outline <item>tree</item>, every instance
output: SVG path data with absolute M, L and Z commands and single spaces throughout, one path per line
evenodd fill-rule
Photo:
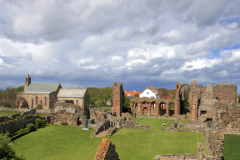
M 106 108 L 106 103 L 108 100 L 112 100 L 112 87 L 104 87 L 106 88 L 101 88 L 100 95 L 101 100 L 100 98 L 100 100 L 104 105 Z
M 15 88 L 11 86 L 8 86 L 3 92 L 1 102 L 3 103 L 1 104 L 7 106 L 11 107 L 15 107 L 15 101 L 17 96 L 17 92 Z
M 160 88 L 156 90 L 161 91 L 161 95 L 160 96 L 162 97 L 169 96 L 170 93 L 168 89 L 164 88 Z
M 240 95 L 238 95 L 238 103 L 240 103 Z
M 16 88 L 17 92 L 23 92 L 24 90 L 24 86 L 20 86 Z
M 22 156 L 23 157 L 18 157 L 16 154 L 9 145 L 10 140 L 9 139 L 7 134 L 1 134 L 0 137 L 0 159 L 4 159 L 8 160 L 10 159 L 19 160 L 23 160 L 26 159 Z
M 139 97 L 139 94 L 136 94 L 133 96 L 138 97 Z
M 101 99 L 100 98 L 101 93 L 100 90 L 102 89 L 95 87 L 90 87 L 89 86 L 88 91 L 90 95 L 90 104 L 93 108 L 95 106 L 97 101 Z
M 129 107 L 130 105 L 130 99 L 126 96 L 124 94 L 124 98 L 125 100 L 124 105 L 125 107 Z

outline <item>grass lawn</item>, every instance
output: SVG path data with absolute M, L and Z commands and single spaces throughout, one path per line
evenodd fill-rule
M 102 138 L 90 138 L 92 130 L 87 131 L 83 130 L 79 127 L 72 126 L 50 125 L 28 134 L 16 140 L 12 147 L 16 152 L 18 156 L 22 154 L 28 159 L 52 159 L 50 160 L 59 159 L 74 159 L 89 160 L 94 159 L 96 152 Z M 204 142 L 203 135 L 198 133 L 184 132 L 176 132 L 158 131 L 144 130 L 126 129 L 122 128 L 109 138 L 112 142 L 116 144 L 116 150 L 118 153 L 121 160 L 140 160 L 153 159 L 158 154 L 162 154 L 197 153 L 197 142 Z
M 9 116 L 12 114 L 14 114 L 19 113 L 21 116 L 22 112 L 10 111 L 5 111 L 1 110 L 0 113 L 0 115 Z
M 239 160 L 240 154 L 240 135 L 229 134 L 225 134 L 224 137 L 224 148 L 223 152 L 224 158 L 226 160 Z
M 176 121 L 175 120 L 169 119 L 156 119 L 144 118 L 146 119 L 142 119 L 138 121 L 138 124 L 141 125 L 149 125 L 151 126 L 151 130 L 158 130 L 170 128 L 172 123 Z M 164 122 L 166 124 L 168 122 L 169 122 L 169 126 L 162 126 Z

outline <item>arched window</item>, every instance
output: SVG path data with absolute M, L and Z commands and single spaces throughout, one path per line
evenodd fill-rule
M 47 97 L 45 97 L 45 106 L 47 106 Z
M 38 97 L 36 97 L 36 105 L 38 105 Z

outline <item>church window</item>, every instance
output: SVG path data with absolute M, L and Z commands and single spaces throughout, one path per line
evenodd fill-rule
M 78 100 L 76 100 L 76 104 L 78 105 Z
M 45 97 L 45 106 L 47 106 L 47 97 Z
M 38 97 L 36 97 L 36 105 L 38 105 Z

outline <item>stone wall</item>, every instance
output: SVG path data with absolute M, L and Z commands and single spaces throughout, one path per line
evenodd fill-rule
M 94 136 L 98 135 L 99 133 L 108 129 L 112 126 L 110 126 L 110 121 L 108 120 L 104 121 L 106 122 L 100 123 L 99 123 L 93 131 L 92 134 Z
M 26 108 L 18 108 L 4 107 L 0 107 L 0 110 L 7 111 L 22 112 L 26 112 L 31 110 L 32 109 Z M 52 111 L 52 109 L 37 109 L 36 112 L 41 113 L 46 113 L 50 114 Z
M 54 105 L 57 107 L 55 107 L 51 116 L 51 121 L 55 124 L 61 124 L 63 122 L 67 122 L 69 126 L 70 125 L 80 125 L 84 123 L 85 119 L 86 109 L 82 109 L 82 108 L 76 105 L 66 103 L 62 102 L 58 102 Z
M 115 144 L 112 143 L 109 139 L 103 138 L 97 150 L 97 152 L 95 156 L 94 160 L 120 160 L 118 154 L 115 150 Z
M 112 95 L 113 93 L 112 98 L 113 96 L 112 101 L 112 105 L 113 103 L 112 110 L 114 112 L 116 112 L 116 114 L 118 117 L 121 116 L 123 110 L 124 104 L 124 95 L 122 83 L 116 82 L 114 82 L 112 89 Z
M 170 154 L 166 155 L 159 155 L 155 156 L 155 160 L 186 160 L 184 159 L 189 160 L 197 160 L 197 155 L 195 154 Z

